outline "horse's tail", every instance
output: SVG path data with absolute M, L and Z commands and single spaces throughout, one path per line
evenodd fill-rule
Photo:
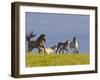
M 30 38 L 33 38 L 37 35 L 32 32 L 34 31 L 32 31 L 28 34 L 27 32 L 26 35 L 26 39 L 28 42 L 32 39 Z

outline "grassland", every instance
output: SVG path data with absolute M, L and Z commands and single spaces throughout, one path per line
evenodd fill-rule
M 26 67 L 34 67 L 39 66 L 37 67 L 42 66 L 56 66 L 71 65 L 76 65 L 89 64 L 89 54 L 84 53 L 80 54 L 48 54 L 40 53 L 42 54 L 36 53 L 26 53 Z

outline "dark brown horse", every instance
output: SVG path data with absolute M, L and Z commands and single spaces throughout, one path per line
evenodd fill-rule
M 45 35 L 46 34 L 41 34 L 37 39 L 36 41 L 29 41 L 28 44 L 28 52 L 33 50 L 34 48 L 38 48 L 39 54 L 41 50 L 39 49 L 42 48 L 44 49 L 44 53 L 45 51 L 44 43 L 46 42 Z

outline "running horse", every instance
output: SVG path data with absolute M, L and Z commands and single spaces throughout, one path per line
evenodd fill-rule
M 78 44 L 77 38 L 74 36 L 72 41 L 68 40 L 64 42 L 60 42 L 58 43 L 56 53 L 59 51 L 60 54 L 62 52 L 63 54 L 65 50 L 68 54 L 68 50 L 71 49 L 72 52 L 75 53 L 79 53 Z
M 44 45 L 46 41 L 45 36 L 45 34 L 41 34 L 37 39 L 36 41 L 29 41 L 28 44 L 28 52 L 32 51 L 34 48 L 38 48 L 39 54 L 41 50 L 39 49 L 42 48 L 44 49 L 44 53 L 45 53 L 45 49 Z
M 56 53 L 59 51 L 60 54 L 62 52 L 63 54 L 65 50 L 68 54 L 68 50 L 70 46 L 70 40 L 66 40 L 65 42 L 60 42 L 58 43 Z

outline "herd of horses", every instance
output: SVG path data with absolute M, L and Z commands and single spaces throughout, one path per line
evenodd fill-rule
M 42 52 L 50 54 L 51 53 L 68 53 L 69 52 L 69 48 L 73 53 L 79 53 L 78 46 L 77 38 L 74 36 L 72 41 L 68 40 L 67 40 L 64 42 L 60 42 L 56 45 L 53 46 L 49 48 L 45 48 L 46 39 L 46 35 L 45 34 L 41 34 L 36 40 L 32 40 L 32 38 L 33 38 L 37 35 L 32 32 L 34 31 L 30 32 L 30 34 L 26 34 L 26 39 L 28 43 L 28 52 L 30 52 L 35 48 L 37 48 L 40 54 Z

